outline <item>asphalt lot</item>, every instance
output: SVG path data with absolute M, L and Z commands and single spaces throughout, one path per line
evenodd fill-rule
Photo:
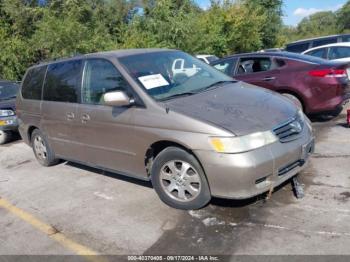
M 325 122 L 314 122 L 317 144 L 315 153 L 308 168 L 301 175 L 301 180 L 305 186 L 305 198 L 298 200 L 293 196 L 290 183 L 282 187 L 267 200 L 263 196 L 247 201 L 230 201 L 214 199 L 208 207 L 198 211 L 180 211 L 168 207 L 160 201 L 150 184 L 134 180 L 71 163 L 63 163 L 55 167 L 45 168 L 38 164 L 30 148 L 20 141 L 13 142 L 0 148 L 0 255 L 97 254 L 165 254 L 216 254 L 290 255 L 294 254 L 335 255 L 350 254 L 350 148 L 349 129 L 345 127 L 345 110 L 338 118 Z

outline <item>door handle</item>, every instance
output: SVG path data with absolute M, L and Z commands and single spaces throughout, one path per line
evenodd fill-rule
M 81 121 L 82 119 L 82 123 L 86 123 L 87 122 L 90 120 L 90 116 L 87 114 L 83 114 Z
M 276 79 L 276 77 L 266 77 L 262 80 L 267 81 L 272 81 Z
M 68 113 L 66 113 L 66 118 L 68 121 L 72 121 L 75 117 L 75 114 L 72 112 Z

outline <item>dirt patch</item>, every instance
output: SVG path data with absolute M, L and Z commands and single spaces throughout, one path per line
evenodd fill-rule
M 350 200 L 350 192 L 347 191 L 345 192 L 340 193 L 340 196 L 335 198 L 338 200 L 344 202 L 346 202 Z

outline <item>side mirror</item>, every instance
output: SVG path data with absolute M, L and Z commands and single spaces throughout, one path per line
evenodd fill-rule
M 110 106 L 117 106 L 119 107 L 124 106 L 128 106 L 132 104 L 132 100 L 130 99 L 128 95 L 127 95 L 122 91 L 115 91 L 113 92 L 109 92 L 103 95 L 104 104 Z

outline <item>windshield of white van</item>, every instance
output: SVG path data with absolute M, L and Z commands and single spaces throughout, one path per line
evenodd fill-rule
M 165 51 L 161 52 L 157 52 L 133 55 L 119 58 L 119 60 L 127 70 L 132 77 L 145 89 L 148 94 L 158 101 L 165 100 L 185 95 L 192 95 L 201 92 L 218 84 L 235 81 L 231 77 L 227 76 L 203 62 L 181 51 Z

